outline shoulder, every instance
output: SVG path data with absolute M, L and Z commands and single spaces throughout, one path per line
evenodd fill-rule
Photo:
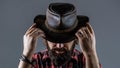
M 32 56 L 32 61 L 33 65 L 37 65 L 41 63 L 44 59 L 48 58 L 48 52 L 45 48 L 45 50 L 43 50 L 39 52 L 34 53 Z
M 32 57 L 34 59 L 41 58 L 45 56 L 48 56 L 48 50 L 46 49 L 41 51 L 40 51 L 33 54 Z
M 82 52 L 76 49 L 74 49 L 73 55 L 74 59 L 76 56 L 76 60 L 83 62 L 85 61 L 85 58 Z
M 79 55 L 84 54 L 82 52 L 76 49 L 73 50 L 73 55 Z

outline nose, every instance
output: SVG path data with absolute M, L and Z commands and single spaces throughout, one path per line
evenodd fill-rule
M 64 47 L 64 44 L 60 43 L 57 43 L 56 46 L 57 48 L 61 48 Z

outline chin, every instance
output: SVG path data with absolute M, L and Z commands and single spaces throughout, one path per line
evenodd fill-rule
M 49 50 L 49 54 L 50 58 L 52 61 L 56 66 L 60 66 L 66 64 L 71 58 L 71 52 L 66 50 L 65 49 L 64 53 L 60 53 L 60 54 L 57 53 L 53 50 Z

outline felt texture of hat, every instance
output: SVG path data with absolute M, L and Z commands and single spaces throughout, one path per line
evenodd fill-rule
M 34 19 L 34 23 L 38 24 L 37 25 L 37 28 L 39 28 L 44 31 L 46 37 L 45 38 L 45 39 L 50 41 L 52 42 L 59 43 L 63 43 L 71 41 L 75 39 L 76 38 L 75 33 L 82 27 L 86 26 L 86 22 L 87 23 L 89 22 L 89 18 L 86 16 L 80 15 L 76 15 L 76 10 L 74 6 L 74 5 L 67 3 L 51 3 L 48 8 L 46 14 L 47 15 L 37 15 Z
M 86 16 L 81 15 L 77 15 L 78 23 L 76 27 L 72 30 L 68 32 L 59 33 L 57 32 L 52 31 L 47 28 L 45 24 L 46 19 L 46 15 L 37 15 L 34 19 L 34 23 L 38 24 L 37 25 L 37 28 L 39 28 L 44 31 L 46 37 L 44 38 L 47 40 L 51 41 L 52 42 L 59 43 L 63 43 L 71 41 L 75 39 L 76 38 L 75 34 L 81 27 L 85 27 L 87 25 L 85 24 L 89 22 L 89 18 Z

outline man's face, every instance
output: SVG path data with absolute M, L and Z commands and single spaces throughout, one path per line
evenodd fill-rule
M 66 63 L 66 62 L 70 60 L 71 56 L 73 50 L 75 45 L 74 46 L 74 41 L 72 41 L 65 43 L 55 43 L 48 41 L 47 40 L 48 45 L 47 46 L 49 51 L 49 55 L 51 59 L 54 63 L 55 65 L 59 66 Z

